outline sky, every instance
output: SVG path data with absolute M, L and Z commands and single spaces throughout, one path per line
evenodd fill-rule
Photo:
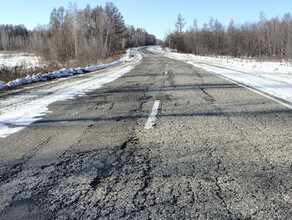
M 259 15 L 262 10 L 268 19 L 278 16 L 281 18 L 284 14 L 292 11 L 292 0 L 112 0 L 123 16 L 126 24 L 133 25 L 137 27 L 145 28 L 150 33 L 156 35 L 156 37 L 163 40 L 166 32 L 174 30 L 175 24 L 178 14 L 181 14 L 185 19 L 187 23 L 185 29 L 189 27 L 193 24 L 194 19 L 198 20 L 199 27 L 202 27 L 204 23 L 209 21 L 211 17 L 218 20 L 227 27 L 232 18 L 236 24 L 242 24 L 246 22 L 253 22 L 259 20 Z M 32 29 L 38 25 L 48 24 L 51 11 L 55 7 L 63 6 L 67 8 L 69 4 L 70 0 L 0 0 L 0 24 L 24 24 L 28 29 Z M 106 2 L 111 0 L 71 0 L 71 2 L 76 3 L 79 9 L 84 9 L 88 3 L 92 7 L 99 5 L 104 6 Z

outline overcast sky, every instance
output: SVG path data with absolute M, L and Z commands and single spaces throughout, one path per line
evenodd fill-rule
M 113 0 L 112 2 L 116 5 L 124 17 L 125 23 L 139 27 L 145 28 L 150 33 L 155 34 L 158 38 L 163 39 L 166 31 L 174 29 L 174 24 L 179 13 L 186 19 L 187 23 L 186 27 L 192 25 L 195 18 L 197 19 L 200 27 L 212 17 L 217 19 L 227 26 L 232 18 L 237 23 L 258 21 L 260 11 L 264 12 L 267 18 L 279 16 L 280 18 L 286 13 L 291 12 L 292 8 L 292 0 Z M 54 7 L 64 6 L 66 9 L 70 1 L 66 0 L 20 0 L 0 0 L 0 24 L 24 24 L 27 28 L 32 29 L 39 24 L 49 24 L 50 13 Z M 108 1 L 100 0 L 73 0 L 70 2 L 76 2 L 79 9 L 83 9 L 88 4 L 93 7 L 97 5 L 104 5 Z

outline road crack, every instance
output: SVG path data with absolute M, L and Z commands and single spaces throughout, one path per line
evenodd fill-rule
M 0 179 L 0 184 L 1 184 L 5 183 L 14 178 L 18 175 L 17 174 L 23 171 L 23 167 L 27 161 L 28 161 L 35 156 L 40 149 L 45 145 L 53 138 L 58 134 L 56 134 L 51 136 L 41 143 L 35 147 L 31 150 L 15 163 L 12 165 L 8 166 L 1 176 Z

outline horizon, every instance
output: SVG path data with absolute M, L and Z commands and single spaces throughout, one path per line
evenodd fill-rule
M 144 28 L 149 34 L 153 34 L 159 39 L 163 40 L 166 33 L 175 29 L 175 22 L 179 13 L 185 18 L 186 23 L 185 30 L 192 26 L 195 19 L 197 19 L 199 27 L 202 27 L 204 23 L 208 23 L 211 17 L 215 18 L 226 27 L 232 19 L 235 24 L 253 23 L 259 21 L 260 14 L 262 11 L 267 19 L 279 17 L 281 19 L 290 10 L 287 10 L 292 4 L 286 0 L 281 0 L 276 3 L 270 0 L 266 1 L 260 0 L 256 2 L 249 0 L 242 2 L 236 2 L 229 0 L 219 2 L 212 0 L 202 2 L 185 0 L 181 1 L 172 1 L 165 3 L 163 1 L 157 2 L 152 0 L 145 2 L 139 2 L 139 4 L 134 4 L 129 0 L 122 1 L 113 0 L 112 2 L 115 4 L 123 16 L 126 25 L 132 25 L 137 28 Z M 50 14 L 54 7 L 58 8 L 62 6 L 67 9 L 69 2 L 76 3 L 79 9 L 84 9 L 88 3 L 91 7 L 104 6 L 107 1 L 101 0 L 97 2 L 93 0 L 84 1 L 78 0 L 74 1 L 62 0 L 53 0 L 49 2 L 43 2 L 40 4 L 35 0 L 30 0 L 23 2 L 19 2 L 15 0 L 11 0 L 9 3 L 3 2 L 0 4 L 3 11 L 0 16 L 1 24 L 8 25 L 18 25 L 23 24 L 28 30 L 32 30 L 39 25 L 45 25 L 49 24 Z

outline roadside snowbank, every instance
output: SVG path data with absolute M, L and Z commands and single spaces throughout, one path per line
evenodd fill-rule
M 79 69 L 81 72 L 84 71 L 88 72 L 95 71 L 103 69 L 114 66 L 122 64 L 124 61 L 119 61 L 112 63 L 103 65 L 97 66 L 88 67 L 84 69 Z
M 0 81 L 0 89 L 9 88 L 18 86 L 35 82 L 52 80 L 52 79 L 71 76 L 79 74 L 83 74 L 87 72 L 90 72 L 99 70 L 119 65 L 125 62 L 133 57 L 132 50 L 128 49 L 126 54 L 118 61 L 112 63 L 100 65 L 98 66 L 93 66 L 84 68 L 68 69 L 70 70 L 63 69 L 58 71 L 47 73 L 40 73 L 32 75 L 32 76 L 28 75 L 27 77 L 8 82 L 8 83 L 4 84 L 4 83 Z
M 177 53 L 169 52 L 165 52 L 165 56 L 174 59 L 180 60 L 195 66 L 217 74 L 249 87 L 251 87 L 270 95 L 292 103 L 292 63 L 286 62 L 259 62 L 252 60 L 231 58 L 225 57 L 217 57 L 199 56 L 188 54 Z
M 4 83 L 0 81 L 0 90 L 5 88 L 5 84 Z
M 258 62 L 254 60 L 248 59 L 242 59 L 227 57 L 218 57 L 198 56 L 190 54 L 172 53 L 168 53 L 167 56 L 171 58 L 187 61 L 195 62 L 198 64 L 205 64 L 223 68 L 237 71 L 241 71 L 246 73 L 255 74 L 262 77 L 266 78 L 273 79 L 280 81 L 288 82 L 292 84 L 292 63 L 288 62 Z

